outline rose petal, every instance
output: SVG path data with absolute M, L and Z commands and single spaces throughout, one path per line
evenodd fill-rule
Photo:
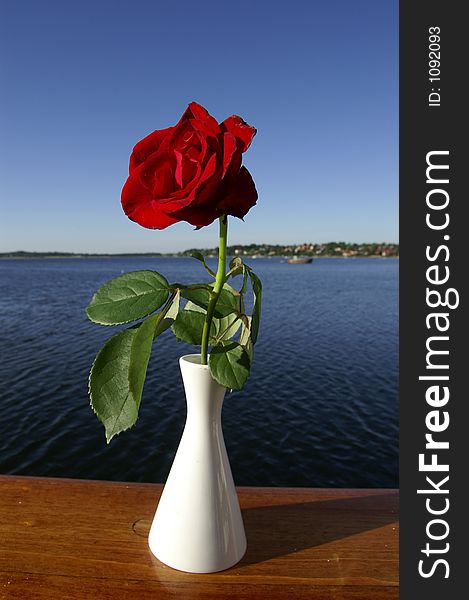
M 257 191 L 253 180 L 249 172 L 246 167 L 242 166 L 237 177 L 231 185 L 227 186 L 226 195 L 217 202 L 217 207 L 220 213 L 224 213 L 241 218 L 245 216 L 252 206 L 256 204 L 258 197 Z
M 228 168 L 230 164 L 237 147 L 236 139 L 234 135 L 229 132 L 225 132 L 223 135 L 223 168 L 222 177 L 224 177 Z
M 179 220 L 169 216 L 160 210 L 157 201 L 153 201 L 152 205 L 146 207 L 140 206 L 135 209 L 128 217 L 144 227 L 151 229 L 157 229 L 162 230 L 179 221 Z
M 202 163 L 205 161 L 209 147 L 206 136 L 201 136 L 199 132 L 195 132 L 198 138 L 201 149 L 198 157 L 198 161 Z M 213 151 L 213 144 L 209 145 L 211 146 Z M 214 150 L 215 152 L 218 150 Z
M 194 129 L 202 129 L 208 133 L 206 134 L 216 137 L 220 132 L 220 128 L 215 118 L 210 115 L 206 109 L 196 102 L 192 101 L 189 104 L 176 127 L 180 126 L 187 121 L 196 121 L 198 125 Z
M 158 202 L 153 199 L 150 191 L 142 185 L 139 177 L 134 175 L 130 175 L 123 188 L 121 196 L 121 201 L 123 209 L 128 218 L 147 228 L 156 229 L 163 229 L 176 222 L 177 220 L 165 214 L 162 210 Z
M 176 150 L 183 151 L 187 148 L 194 145 L 194 141 L 197 145 L 199 139 L 191 124 L 190 119 L 180 123 L 174 127 L 169 140 L 168 147 L 170 150 Z
M 257 130 L 244 121 L 242 118 L 236 115 L 232 115 L 223 121 L 220 125 L 220 129 L 223 131 L 228 131 L 243 142 L 243 147 L 242 151 L 245 152 L 249 147 L 253 138 L 256 134 Z
M 183 187 L 182 178 L 182 162 L 183 158 L 181 152 L 177 151 L 175 151 L 176 158 L 177 164 L 176 163 L 175 179 L 177 183 L 180 187 L 181 188 Z
M 220 129 L 218 123 L 215 118 L 210 115 L 206 109 L 194 101 L 189 104 L 189 107 L 195 119 L 204 124 L 207 130 L 210 131 L 210 135 L 216 136 L 220 133 Z
M 231 157 L 230 163 L 226 165 L 226 169 L 223 176 L 226 181 L 231 181 L 238 176 L 241 167 L 242 161 L 242 155 L 244 144 L 244 142 L 238 138 L 234 138 L 236 143 L 236 147 Z M 226 133 L 223 135 L 227 135 Z
M 147 188 L 151 192 L 154 188 L 156 179 L 160 169 L 167 167 L 170 160 L 166 152 L 161 152 L 157 151 L 149 156 L 146 160 L 135 168 L 128 177 L 138 177 L 142 185 Z
M 153 190 L 153 199 L 168 198 L 173 191 L 175 187 L 174 182 L 174 171 L 168 161 L 163 165 L 155 172 Z
M 190 156 L 197 155 L 197 152 L 195 148 L 189 148 L 184 155 L 180 151 L 175 151 L 176 159 L 176 168 L 174 176 L 176 181 L 180 188 L 184 188 L 190 184 L 200 173 L 201 169 L 200 165 L 196 159 Z M 192 154 L 191 150 L 195 151 Z
M 222 170 L 221 161 L 214 155 L 216 159 L 214 163 L 215 168 L 209 177 L 205 176 L 200 180 L 194 191 L 194 196 L 193 205 L 205 205 L 210 209 L 214 208 L 214 199 L 218 194 L 222 181 Z
M 214 175 L 217 165 L 217 156 L 214 154 L 212 154 L 205 167 L 199 181 L 199 186 L 205 182 Z
M 166 145 L 175 127 L 170 127 L 162 130 L 156 130 L 137 143 L 134 147 L 130 157 L 129 172 L 131 172 L 148 158 L 152 154 L 158 151 L 161 147 Z
M 205 208 L 200 206 L 188 206 L 180 210 L 171 214 L 171 216 L 177 218 L 177 220 L 184 220 L 197 227 L 202 227 L 211 224 L 216 219 L 221 216 L 221 213 L 214 209 Z
M 217 168 L 217 159 L 216 155 L 212 155 L 200 176 L 194 178 L 190 185 L 184 188 L 173 193 L 169 199 L 165 201 L 165 211 L 172 214 L 175 211 L 180 210 L 189 204 L 196 201 L 199 202 L 198 195 L 204 190 L 200 190 L 206 182 L 210 182 L 210 184 L 217 185 L 221 178 L 214 178 L 214 175 Z M 206 192 L 201 199 L 204 200 L 207 196 Z
M 191 193 L 194 189 L 197 186 L 202 169 L 201 165 L 198 163 L 194 163 L 195 172 L 193 173 L 192 178 L 185 186 L 180 189 L 177 189 L 170 194 L 168 201 L 173 200 L 171 199 L 179 200 L 186 197 L 189 197 Z

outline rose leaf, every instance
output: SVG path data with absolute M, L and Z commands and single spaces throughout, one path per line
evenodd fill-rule
M 172 326 L 172 330 L 178 340 L 197 346 L 201 346 L 202 340 L 202 335 L 205 319 L 205 313 L 194 310 L 182 310 L 178 315 Z M 212 321 L 211 332 L 212 337 L 215 332 L 215 326 Z
M 137 326 L 122 331 L 107 341 L 96 357 L 91 369 L 89 381 L 89 393 L 92 407 L 98 418 L 104 425 L 108 444 L 114 436 L 128 429 L 134 425 L 138 417 L 139 408 L 158 315 L 154 315 Z
M 86 310 L 86 314 L 91 321 L 104 325 L 115 325 L 131 322 L 147 316 L 162 306 L 169 296 L 168 283 L 162 275 L 154 271 L 148 270 L 141 270 L 124 274 L 109 281 L 105 284 L 95 293 Z
M 242 389 L 249 376 L 251 363 L 248 353 L 245 348 L 236 342 L 225 342 L 213 348 L 210 354 L 209 365 L 212 376 L 219 383 L 227 388 L 234 389 Z
M 250 269 L 248 271 L 251 282 L 254 298 L 254 302 L 251 326 L 251 339 L 253 344 L 255 344 L 257 340 L 259 330 L 261 313 L 262 293 L 262 285 L 260 280 L 256 274 Z

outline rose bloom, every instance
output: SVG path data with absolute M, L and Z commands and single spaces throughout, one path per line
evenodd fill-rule
M 200 105 L 192 101 L 176 126 L 155 131 L 136 144 L 130 157 L 129 176 L 122 190 L 122 205 L 125 213 L 132 220 L 147 228 L 163 229 L 179 221 L 186 221 L 197 227 L 208 225 L 223 214 L 231 215 L 242 218 L 256 202 L 258 195 L 249 171 L 242 164 L 242 155 L 248 148 L 257 130 L 235 115 L 229 117 L 220 124 Z

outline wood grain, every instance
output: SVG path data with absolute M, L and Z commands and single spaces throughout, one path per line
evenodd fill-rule
M 161 485 L 0 476 L 0 598 L 24 600 L 131 599 L 262 599 L 378 600 L 398 598 L 398 492 L 394 490 L 365 490 L 289 488 L 238 488 L 248 542 L 248 550 L 241 563 L 222 573 L 195 575 L 176 571 L 160 563 L 149 551 L 146 537 L 162 489 Z

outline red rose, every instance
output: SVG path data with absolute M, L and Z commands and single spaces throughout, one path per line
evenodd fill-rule
M 122 190 L 122 205 L 125 213 L 132 220 L 147 228 L 162 229 L 179 221 L 186 221 L 197 227 L 208 225 L 221 215 L 226 214 L 242 218 L 257 201 L 257 190 L 249 172 L 242 164 L 242 153 L 246 152 L 257 130 L 246 123 L 238 116 L 230 116 L 220 124 L 199 104 L 191 102 L 177 125 L 161 130 L 155 131 L 136 144 L 130 157 L 129 176 Z

